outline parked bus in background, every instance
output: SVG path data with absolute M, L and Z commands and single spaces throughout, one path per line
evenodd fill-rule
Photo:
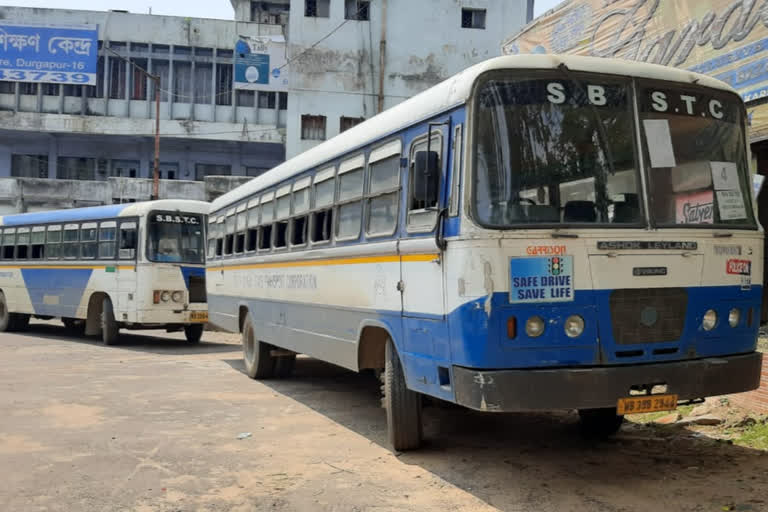
M 209 203 L 185 200 L 160 200 L 147 202 L 0 216 L 0 332 L 26 329 L 31 317 L 47 319 L 58 317 L 69 329 L 83 328 L 86 335 L 100 335 L 106 345 L 117 343 L 120 328 L 184 330 L 188 342 L 199 343 L 207 317 L 205 278 L 205 228 Z
M 398 450 L 417 448 L 421 440 L 421 394 L 487 412 L 578 409 L 584 434 L 607 437 L 619 430 L 624 414 L 674 409 L 678 402 L 757 388 L 762 357 L 756 351 L 762 279 L 762 235 L 756 223 L 748 176 L 745 109 L 739 95 L 719 80 L 682 70 L 621 60 L 568 56 L 531 55 L 492 58 L 304 153 L 214 201 L 209 220 L 208 296 L 212 323 L 242 334 L 246 372 L 255 378 L 289 375 L 298 352 L 354 370 L 382 370 L 390 442 Z

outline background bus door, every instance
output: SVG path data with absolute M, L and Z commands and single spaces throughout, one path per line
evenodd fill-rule
M 406 142 L 408 150 L 408 170 L 405 186 L 405 230 L 399 242 L 404 343 L 401 354 L 405 367 L 408 386 L 413 389 L 448 398 L 453 396 L 447 381 L 450 364 L 450 343 L 446 318 L 443 269 L 441 252 L 437 245 L 435 235 L 440 210 L 445 202 L 444 186 L 446 179 L 444 156 L 447 152 L 448 125 L 433 126 L 430 147 L 427 153 L 427 135 L 423 133 Z
M 152 300 L 138 296 L 138 273 L 137 262 L 139 237 L 138 236 L 138 223 L 134 220 L 120 222 L 118 229 L 118 257 L 120 261 L 116 274 L 117 288 L 117 301 L 113 301 L 115 316 L 118 321 L 137 321 L 137 311 L 141 306 L 141 300 Z

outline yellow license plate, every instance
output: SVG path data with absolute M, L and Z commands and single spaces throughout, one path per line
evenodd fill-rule
M 678 395 L 653 395 L 651 396 L 643 396 L 623 398 L 619 399 L 617 405 L 617 414 L 620 415 L 655 412 L 671 410 L 677 409 Z
M 191 312 L 190 315 L 190 321 L 195 322 L 207 322 L 208 320 L 208 313 L 206 312 Z

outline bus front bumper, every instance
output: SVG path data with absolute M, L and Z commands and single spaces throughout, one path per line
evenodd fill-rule
M 489 370 L 480 370 L 454 366 L 453 375 L 456 403 L 472 409 L 493 412 L 502 412 L 565 409 L 582 409 L 616 407 L 618 399 L 630 396 L 630 390 L 666 384 L 665 394 L 677 394 L 679 401 L 749 391 L 759 387 L 762 358 L 762 353 L 754 352 L 749 354 L 650 364 L 581 368 Z

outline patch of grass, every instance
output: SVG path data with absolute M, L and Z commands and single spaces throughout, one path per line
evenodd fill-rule
M 759 422 L 751 426 L 745 428 L 739 437 L 734 440 L 735 444 L 736 444 L 762 450 L 768 450 L 768 422 Z
M 676 412 L 684 417 L 690 414 L 695 406 L 693 405 L 685 405 L 683 406 L 679 406 L 676 410 L 670 411 L 663 411 L 651 413 L 637 414 L 629 415 L 628 419 L 636 423 L 651 423 L 663 417 Z

